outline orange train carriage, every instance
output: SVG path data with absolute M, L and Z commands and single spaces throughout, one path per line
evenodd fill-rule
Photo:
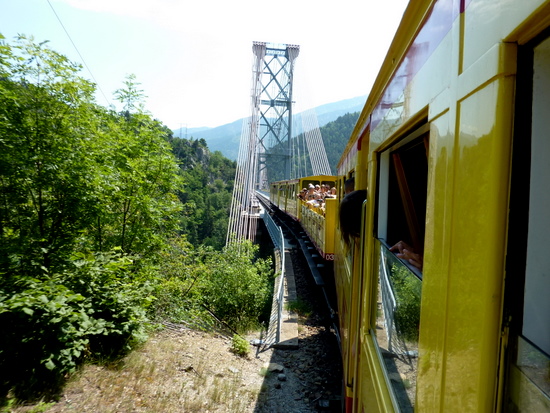
M 335 260 L 334 270 L 344 371 L 345 407 L 348 412 L 550 412 L 550 254 L 546 253 L 550 231 L 550 137 L 550 0 L 411 0 L 362 112 L 338 166 L 337 184 L 342 195 L 345 179 L 354 176 L 356 189 L 368 189 L 362 215 L 356 219 L 361 233 L 349 246 L 343 243 L 338 224 L 325 223 L 324 236 L 333 233 Z M 279 206 L 305 225 L 304 216 L 295 196 L 305 182 L 296 180 L 271 185 L 271 196 Z M 422 259 L 414 265 L 389 249 L 401 240 Z

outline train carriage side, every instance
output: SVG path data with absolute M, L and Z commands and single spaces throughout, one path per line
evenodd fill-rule
M 355 363 L 357 359 L 357 335 L 359 330 L 358 319 L 358 309 L 357 300 L 359 296 L 359 287 L 361 280 L 360 255 L 361 257 L 361 240 L 352 238 L 351 245 L 346 245 L 340 232 L 339 222 L 335 226 L 335 237 L 334 244 L 335 254 L 334 265 L 336 294 L 337 298 L 339 325 L 343 366 L 343 373 L 344 395 L 347 406 L 346 410 L 350 412 L 353 399 L 353 384 L 355 380 Z M 363 145 L 363 135 L 350 140 L 343 154 L 338 166 L 338 180 L 340 188 L 340 199 L 344 198 L 346 190 L 345 184 L 351 177 L 355 183 L 347 190 L 358 190 L 367 189 L 366 180 L 366 168 L 361 167 L 368 145 Z M 360 226 L 359 218 L 357 225 Z
M 329 261 L 334 260 L 334 240 L 335 236 L 334 229 L 337 220 L 338 198 L 324 198 L 323 203 L 311 202 L 315 200 L 305 193 L 301 195 L 303 188 L 307 192 L 309 187 L 318 187 L 325 186 L 327 192 L 336 185 L 336 176 L 319 175 L 290 180 L 274 182 L 270 183 L 270 202 L 280 210 L 292 218 L 298 221 L 315 246 L 322 258 Z
M 299 179 L 291 179 L 293 180 L 288 180 L 273 182 L 270 185 L 270 203 L 294 219 L 298 220 L 297 196 L 299 183 Z
M 304 197 L 298 199 L 298 214 L 301 225 L 323 259 L 330 261 L 334 260 L 334 228 L 336 224 L 338 207 L 338 199 L 334 198 L 324 198 L 323 202 L 316 203 L 314 198 L 308 198 L 308 193 L 312 187 L 311 191 L 315 191 L 315 187 L 324 187 L 325 192 L 329 193 L 331 189 L 336 187 L 336 176 L 320 175 L 300 178 L 300 187 L 305 193 Z
M 548 276 L 550 254 L 543 252 L 550 232 L 550 190 L 550 142 L 548 138 L 550 101 L 550 0 L 509 1 L 501 0 L 411 0 L 340 163 L 338 173 L 340 180 L 354 170 L 357 188 L 369 190 L 360 219 L 361 236 L 348 247 L 338 238 L 336 245 L 337 258 L 335 268 L 348 411 L 423 412 L 550 411 L 550 282 Z M 392 245 L 408 245 L 391 252 Z

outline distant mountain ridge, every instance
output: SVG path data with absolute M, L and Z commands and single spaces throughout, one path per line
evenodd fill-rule
M 231 123 L 212 128 L 182 128 L 173 130 L 174 137 L 178 137 L 197 140 L 203 138 L 206 142 L 210 151 L 219 151 L 226 157 L 232 160 L 237 160 L 243 123 L 246 118 L 242 118 Z M 352 113 L 361 111 L 365 103 L 367 96 L 361 96 L 319 106 L 313 109 L 317 117 L 319 128 L 347 113 Z M 295 119 L 293 128 L 295 136 L 301 133 L 301 112 L 294 116 Z

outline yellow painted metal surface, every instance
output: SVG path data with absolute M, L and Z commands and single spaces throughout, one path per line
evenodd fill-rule
M 494 45 L 509 37 L 510 33 L 517 31 L 518 28 L 522 26 L 537 9 L 548 4 L 548 0 L 523 0 L 519 1 L 515 0 L 472 0 L 466 10 L 464 22 L 464 41 L 466 46 L 464 49 L 464 70 L 473 64 L 479 59 Z M 548 18 L 548 13 L 538 13 L 534 19 L 528 22 L 531 27 L 542 19 Z
M 334 260 L 335 248 L 335 229 L 337 224 L 339 205 L 339 199 L 326 199 L 325 225 L 324 229 L 325 243 L 324 248 L 325 254 L 329 254 L 331 255 L 324 257 L 328 260 Z
M 371 131 L 369 143 L 369 160 L 374 161 L 379 150 L 386 148 L 398 139 L 400 130 L 417 119 L 421 112 L 427 113 L 430 127 L 429 171 L 420 344 L 420 356 L 415 412 L 483 412 L 496 410 L 497 396 L 503 287 L 509 188 L 511 135 L 513 120 L 516 54 L 515 46 L 501 41 L 529 21 L 544 21 L 549 16 L 533 17 L 537 8 L 548 5 L 548 1 L 530 0 L 525 2 L 484 0 L 471 0 L 462 16 L 457 15 L 448 33 L 400 95 L 396 109 Z M 391 399 L 376 348 L 368 331 L 374 323 L 369 315 L 375 310 L 374 288 L 376 267 L 369 263 L 373 256 L 372 243 L 367 242 L 364 254 L 370 284 L 362 288 L 363 310 L 359 353 L 356 360 L 356 411 L 392 411 Z M 413 2 L 405 19 L 411 26 L 401 28 L 358 122 L 339 171 L 341 175 L 358 165 L 357 156 L 352 150 L 358 135 L 368 130 L 369 117 L 395 69 L 395 56 L 404 56 L 408 37 L 417 30 L 431 2 Z M 349 306 L 356 301 L 348 292 L 353 280 L 346 272 L 345 258 L 339 258 L 339 290 L 346 307 L 346 328 L 350 327 Z M 376 191 L 376 171 L 369 171 L 369 193 Z M 370 223 L 366 233 L 374 234 L 374 224 Z M 357 164 L 350 165 L 351 153 Z
M 415 412 L 492 412 L 498 410 L 502 376 L 501 332 L 506 249 L 512 131 L 513 127 L 516 59 L 516 42 L 526 42 L 550 25 L 550 0 L 412 0 L 339 164 L 338 171 L 341 181 L 353 171 L 356 177 L 356 189 L 368 189 L 368 199 L 362 243 L 346 249 L 340 237 L 337 220 L 338 202 L 323 215 L 303 205 L 297 210 L 301 222 L 321 250 L 335 252 L 335 279 L 340 322 L 346 396 L 352 399 L 353 412 L 391 412 L 395 410 L 391 387 L 375 339 L 378 271 L 375 250 L 378 154 L 391 147 L 417 124 L 429 124 L 428 192 L 425 227 L 423 281 Z M 516 373 L 513 392 L 525 385 Z
M 338 313 L 343 365 L 343 378 L 346 389 L 346 394 L 351 397 L 352 383 L 349 383 L 347 379 L 351 373 L 349 371 L 349 362 L 350 358 L 349 347 L 350 312 L 351 308 L 351 300 L 352 264 L 351 255 L 348 248 L 344 244 L 340 236 L 336 241 L 336 252 L 334 268 L 335 274 L 335 285 L 338 303 Z

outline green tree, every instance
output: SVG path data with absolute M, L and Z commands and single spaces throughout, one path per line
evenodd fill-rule
M 140 108 L 139 93 L 131 77 L 117 95 L 126 100 L 124 113 L 115 113 L 96 104 L 93 98 L 95 89 L 92 83 L 78 76 L 80 67 L 47 47 L 22 36 L 12 45 L 0 40 L 0 325 L 18 325 L 0 339 L 0 403 L 10 389 L 19 397 L 39 396 L 44 386 L 55 387 L 88 355 L 111 356 L 126 351 L 141 337 L 144 330 L 145 313 L 152 301 L 150 293 L 161 251 L 178 228 L 181 203 L 177 195 L 182 183 L 180 171 L 167 141 L 167 129 Z
M 217 251 L 224 247 L 235 173 L 236 163 L 227 159 L 218 151 L 211 153 L 203 139 L 197 140 L 180 139 L 171 137 L 170 142 L 184 176 L 184 191 L 180 193 L 180 199 L 184 206 L 184 212 L 181 222 L 182 231 L 190 242 L 195 245 L 202 244 L 214 247 Z
M 45 46 L 20 38 L 14 47 L 2 43 L 0 61 L 0 183 L 0 264 L 3 271 L 13 266 L 30 275 L 37 269 L 49 269 L 58 267 L 66 261 L 82 232 L 91 223 L 96 199 L 94 192 L 94 162 L 88 155 L 94 151 L 95 144 L 93 131 L 97 124 L 96 107 L 92 102 L 93 84 L 76 76 L 79 67 Z

